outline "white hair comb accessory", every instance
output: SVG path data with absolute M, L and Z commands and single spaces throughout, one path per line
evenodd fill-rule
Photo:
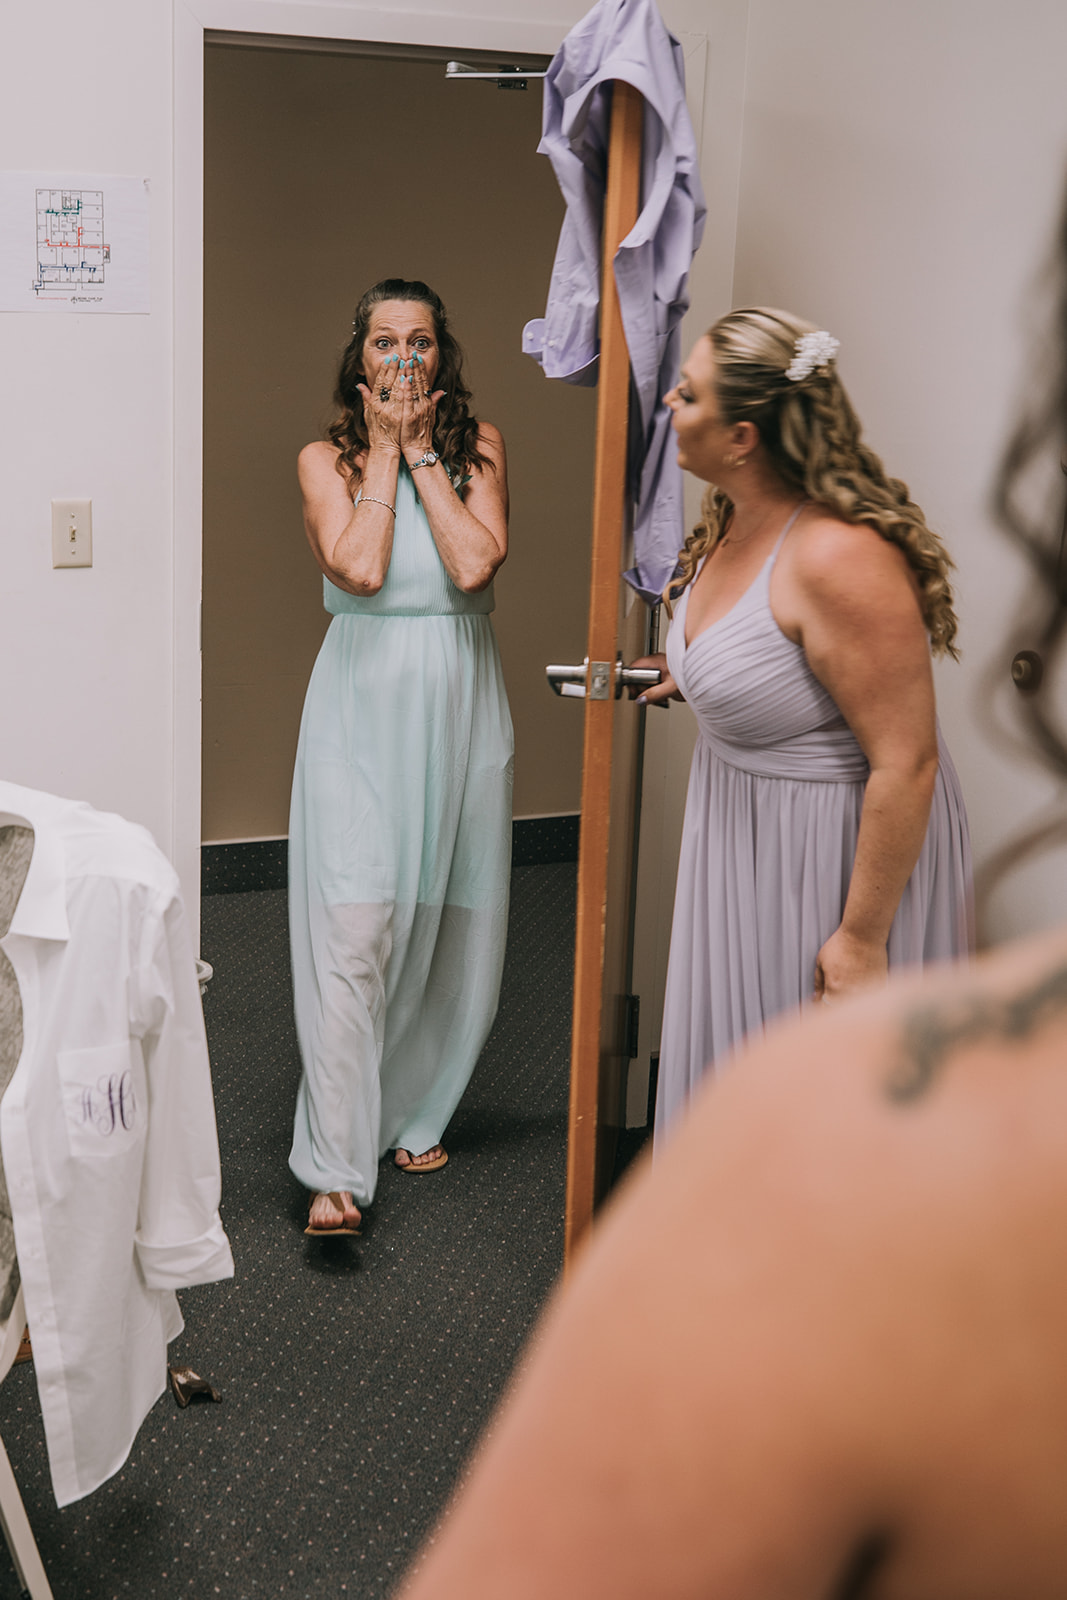
M 818 368 L 823 368 L 834 359 L 840 347 L 840 342 L 824 329 L 799 336 L 796 340 L 794 358 L 785 373 L 786 378 L 794 382 L 800 382 Z

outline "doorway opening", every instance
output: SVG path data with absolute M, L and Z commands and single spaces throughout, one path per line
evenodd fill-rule
M 492 82 L 448 82 L 446 59 L 500 65 L 480 52 L 211 32 L 205 43 L 205 199 L 203 769 L 203 843 L 210 846 L 259 843 L 258 854 L 244 852 L 258 872 L 273 872 L 284 851 L 290 781 L 304 690 L 326 625 L 319 575 L 303 537 L 294 459 L 302 446 L 324 432 L 339 357 L 359 294 L 382 276 L 422 277 L 442 295 L 465 354 L 477 413 L 499 425 L 507 442 L 512 503 L 511 553 L 496 582 L 496 626 L 516 731 L 516 818 L 574 817 L 581 797 L 581 717 L 565 717 L 544 686 L 544 663 L 565 657 L 585 631 L 595 393 L 548 382 L 521 349 L 522 325 L 542 311 L 564 207 L 548 162 L 535 152 L 540 133 L 540 92 L 500 92 Z M 547 58 L 511 58 L 517 65 L 547 65 Z

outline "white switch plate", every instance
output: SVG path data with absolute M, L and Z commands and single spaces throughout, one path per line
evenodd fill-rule
M 52 546 L 53 568 L 92 566 L 91 500 L 52 500 Z

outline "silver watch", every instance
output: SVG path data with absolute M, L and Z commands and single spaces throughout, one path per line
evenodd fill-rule
M 431 466 L 437 463 L 439 459 L 438 454 L 431 449 L 427 451 L 417 460 L 409 464 L 409 470 L 412 471 L 424 466 Z

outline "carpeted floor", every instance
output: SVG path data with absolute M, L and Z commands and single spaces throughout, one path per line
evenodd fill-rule
M 446 1139 L 452 1160 L 442 1172 L 415 1179 L 386 1165 L 361 1239 L 319 1242 L 302 1236 L 307 1200 L 285 1166 L 298 1068 L 290 1005 L 284 891 L 213 895 L 204 900 L 203 953 L 216 970 L 205 1002 L 223 1161 L 223 1216 L 238 1267 L 234 1282 L 186 1291 L 181 1296 L 187 1327 L 171 1354 L 212 1380 L 224 1399 L 179 1410 L 166 1394 L 149 1414 L 124 1469 L 94 1494 L 60 1512 L 52 1496 L 32 1367 L 16 1367 L 0 1388 L 0 1427 L 57 1600 L 154 1600 L 158 1598 L 387 1596 L 438 1513 L 505 1382 L 526 1334 L 555 1279 L 561 1259 L 575 868 L 559 864 L 516 868 L 504 988 L 497 1024 Z M 0 1600 L 19 1592 L 6 1549 L 0 1545 Z

